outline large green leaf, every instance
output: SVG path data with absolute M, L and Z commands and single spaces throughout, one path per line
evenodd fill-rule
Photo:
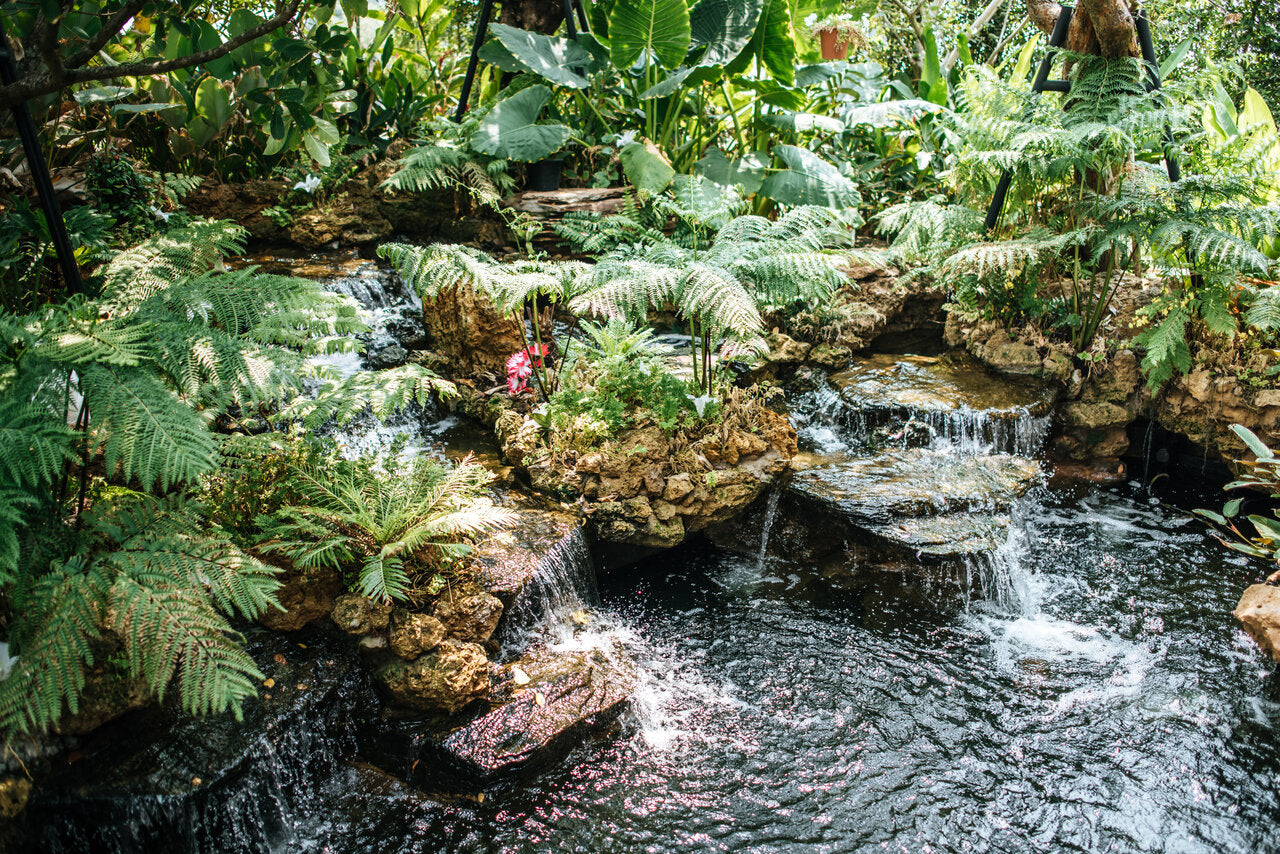
M 572 131 L 562 124 L 537 124 L 537 118 L 551 96 L 551 90 L 547 86 L 537 85 L 528 88 L 498 102 L 484 118 L 470 139 L 472 147 L 485 154 L 526 162 L 538 161 L 559 150 L 569 139 Z
M 691 40 L 690 14 L 685 0 L 617 0 L 609 16 L 609 40 L 611 60 L 617 69 L 629 69 L 648 51 L 666 68 L 673 69 L 680 65 L 688 52 Z
M 773 150 L 788 167 L 768 177 L 760 188 L 760 193 L 782 204 L 795 206 L 804 205 L 816 205 L 837 208 L 856 207 L 861 201 L 855 184 L 839 172 L 837 168 L 808 150 L 789 145 L 777 145 Z
M 919 86 L 920 96 L 924 99 L 940 105 L 945 105 L 947 101 L 948 86 L 946 77 L 942 73 L 937 44 L 932 27 L 925 27 L 923 37 L 925 56 Z
M 694 48 L 706 47 L 698 62 L 699 66 L 723 66 L 733 61 L 746 47 L 755 32 L 765 5 L 765 0 L 700 0 L 690 13 L 691 43 Z
M 767 162 L 766 156 L 760 152 L 752 152 L 737 160 L 730 161 L 719 148 L 708 148 L 706 153 L 695 165 L 695 173 L 721 186 L 741 186 L 748 196 L 752 195 L 760 189 L 766 172 Z
M 231 105 L 228 93 L 216 78 L 206 77 L 197 87 L 194 97 L 194 109 L 195 115 L 191 117 L 187 130 L 197 148 L 205 147 L 220 133 L 231 117 Z
M 675 171 L 668 160 L 653 143 L 647 141 L 631 143 L 621 150 L 619 156 L 626 177 L 637 188 L 653 194 L 660 193 L 670 185 L 675 175 Z
M 554 83 L 572 88 L 587 88 L 589 81 L 573 69 L 585 69 L 593 64 L 593 58 L 587 50 L 575 42 L 567 38 L 545 35 L 501 24 L 492 24 L 489 28 L 496 38 L 525 69 Z
M 790 86 L 794 85 L 796 54 L 790 10 L 787 0 L 766 0 L 760 19 L 747 49 L 727 66 L 730 73 L 741 73 L 754 57 L 759 57 L 761 63 L 777 82 Z

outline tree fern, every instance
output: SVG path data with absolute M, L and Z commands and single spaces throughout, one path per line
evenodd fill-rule
M 1273 333 L 1280 332 L 1280 286 L 1273 285 L 1269 287 L 1258 290 L 1253 297 L 1253 301 L 1246 313 L 1246 322 L 1251 326 L 1264 332 Z

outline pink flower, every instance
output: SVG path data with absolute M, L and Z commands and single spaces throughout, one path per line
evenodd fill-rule
M 532 364 L 538 367 L 543 367 L 542 359 L 550 353 L 550 346 L 546 344 L 536 345 L 528 345 L 523 352 L 532 360 Z
M 527 378 L 533 374 L 533 364 L 528 353 L 524 351 L 519 351 L 511 356 L 506 363 L 508 389 L 513 396 L 527 390 Z

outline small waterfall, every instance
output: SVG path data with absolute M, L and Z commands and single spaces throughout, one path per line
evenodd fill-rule
M 756 572 L 764 571 L 766 561 L 770 535 L 778 514 L 779 501 L 783 490 L 775 485 L 770 491 L 767 501 L 762 527 L 760 544 L 756 564 Z
M 993 551 L 972 555 L 966 558 L 964 568 L 964 585 L 969 603 L 977 599 L 1001 613 L 1017 617 L 1033 616 L 1039 609 L 1034 592 L 1031 571 L 1024 559 L 1028 553 L 1028 537 L 1024 514 L 1019 504 L 1015 504 L 1007 529 L 1007 535 L 999 547 Z
M 592 556 L 582 527 L 575 527 L 569 534 L 554 543 L 542 558 L 534 578 L 512 605 L 507 622 L 512 627 L 503 643 L 503 656 L 517 656 L 532 643 L 540 641 L 552 645 L 565 642 L 589 620 L 588 609 L 598 603 Z

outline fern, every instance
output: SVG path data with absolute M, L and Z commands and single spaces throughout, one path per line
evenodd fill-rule
M 1246 321 L 1251 327 L 1265 332 L 1274 333 L 1280 332 L 1280 286 L 1274 285 L 1267 288 L 1258 290 L 1254 296 L 1252 304 L 1247 311 L 1245 317 Z
M 434 397 L 449 398 L 457 395 L 456 387 L 426 368 L 416 365 L 405 365 L 396 368 L 374 372 L 362 371 L 340 380 L 324 382 L 311 397 L 300 397 L 279 412 L 275 419 L 279 423 L 300 422 L 308 429 L 315 429 L 327 423 L 344 425 L 368 409 L 379 419 L 385 421 L 413 404 L 424 406 Z
M 183 708 L 192 713 L 208 713 L 230 709 L 239 716 L 242 701 L 255 692 L 262 674 L 243 651 L 225 616 L 235 612 L 250 619 L 275 606 L 276 570 L 239 551 L 188 506 L 136 495 L 96 505 L 88 514 L 74 553 L 49 572 L 18 585 L 14 600 L 22 606 L 22 619 L 14 625 L 9 641 L 19 655 L 13 673 L 0 683 L 0 728 L 10 732 L 47 728 L 67 712 L 76 713 L 85 667 L 94 665 L 92 645 L 108 629 L 122 640 L 130 675 L 143 679 L 159 698 L 176 682 Z
M 302 494 L 301 501 L 263 522 L 262 550 L 283 553 L 297 566 L 345 568 L 358 564 L 360 593 L 380 601 L 406 600 L 414 587 L 405 561 L 422 557 L 424 551 L 433 550 L 442 555 L 458 555 L 462 539 L 511 525 L 515 516 L 481 496 L 480 490 L 492 480 L 492 474 L 469 457 L 450 470 L 424 460 L 407 473 L 381 473 L 363 461 L 339 461 L 331 465 L 299 467 L 295 471 Z

